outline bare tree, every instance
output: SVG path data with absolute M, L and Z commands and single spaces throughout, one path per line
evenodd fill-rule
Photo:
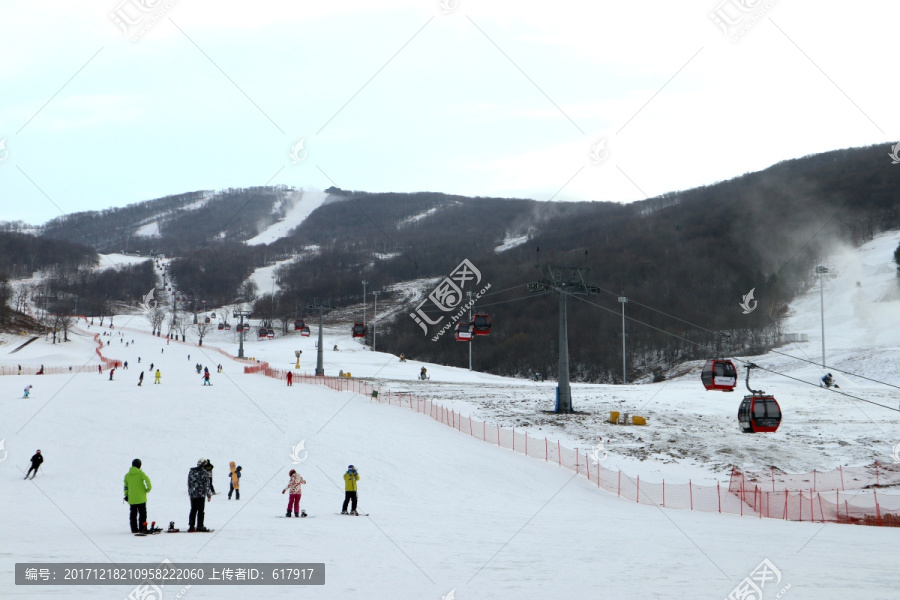
M 0 278 L 0 323 L 2 323 L 5 319 L 9 310 L 8 305 L 8 301 L 14 296 L 14 291 L 12 287 L 5 278 Z
M 175 311 L 170 311 L 168 314 L 168 327 L 167 336 L 170 337 L 173 335 L 173 332 L 177 331 L 179 326 L 179 314 Z
M 69 315 L 58 315 L 58 323 L 59 327 L 62 332 L 63 336 L 63 342 L 68 342 L 68 333 L 73 326 L 75 322 L 75 318 Z
M 161 335 L 162 324 L 166 316 L 166 311 L 161 306 L 157 306 L 147 313 L 146 316 L 152 327 L 153 335 Z
M 292 315 L 283 315 L 276 319 L 276 324 L 280 330 L 283 335 L 287 335 L 293 322 Z
M 180 332 L 183 343 L 186 339 L 186 334 L 192 323 L 192 315 L 186 311 L 182 310 L 178 314 L 176 321 L 176 329 Z
M 196 327 L 198 332 L 199 340 L 199 345 L 202 346 L 204 336 L 206 335 L 210 328 L 210 324 L 202 320 L 197 323 Z
M 48 314 L 48 317 L 46 321 L 46 324 L 49 334 L 52 335 L 52 342 L 54 345 L 57 341 L 57 335 L 61 328 L 61 323 L 63 316 L 59 314 Z
M 26 309 L 28 297 L 30 293 L 29 286 L 25 285 L 20 285 L 17 289 L 15 293 L 15 310 L 18 312 L 24 313 Z

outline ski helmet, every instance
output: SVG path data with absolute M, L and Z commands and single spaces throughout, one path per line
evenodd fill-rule
M 132 465 L 133 467 L 140 468 L 142 465 L 142 463 L 140 459 L 137 458 L 132 461 Z
M 202 466 L 208 463 L 208 460 L 203 458 L 202 458 L 197 461 L 197 466 Z

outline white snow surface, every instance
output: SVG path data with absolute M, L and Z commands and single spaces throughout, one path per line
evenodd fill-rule
M 526 234 L 522 235 L 514 236 L 509 236 L 499 245 L 495 249 L 495 253 L 500 253 L 521 245 L 527 242 L 530 237 Z
M 780 571 L 781 580 L 765 585 L 762 599 L 793 598 L 897 598 L 891 528 L 793 522 L 659 508 L 623 501 L 564 469 L 481 442 L 409 410 L 373 403 L 361 395 L 244 374 L 241 365 L 212 349 L 237 352 L 236 332 L 213 331 L 199 347 L 149 336 L 144 317 L 119 315 L 107 356 L 130 362 L 109 381 L 107 374 L 0 376 L 0 458 L 0 597 L 126 598 L 134 586 L 28 587 L 13 585 L 14 563 L 29 561 L 118 562 L 325 562 L 326 585 L 295 590 L 289 587 L 192 586 L 184 598 L 348 598 L 725 598 L 766 558 Z M 561 419 L 539 412 L 552 408 L 554 384 L 510 379 L 449 366 L 427 365 L 431 381 L 415 380 L 422 363 L 371 350 L 350 337 L 348 325 L 326 327 L 323 346 L 324 372 L 348 371 L 399 392 L 411 391 L 488 422 L 520 427 L 574 447 L 589 448 L 600 436 L 607 441 L 608 465 L 650 481 L 709 483 L 724 480 L 727 464 L 821 470 L 890 459 L 891 448 L 900 441 L 897 414 L 769 373 L 754 373 L 753 383 L 777 395 L 786 417 L 777 434 L 738 434 L 735 415 L 741 394 L 706 393 L 699 384 L 699 363 L 687 376 L 656 384 L 618 386 L 574 385 L 573 402 L 584 414 Z M 824 284 L 828 365 L 900 385 L 898 307 L 891 255 L 900 235 L 892 231 L 861 248 L 836 255 L 827 264 L 832 270 Z M 218 495 L 207 505 L 206 522 L 216 533 L 131 537 L 121 496 L 121 479 L 136 456 L 154 484 L 148 500 L 149 519 L 185 527 L 189 508 L 185 475 L 201 456 L 213 461 L 217 490 L 226 491 L 229 460 L 243 466 L 240 502 Z M 0 338 L 0 365 L 97 365 L 94 344 L 86 334 L 55 346 L 42 339 L 11 355 L 7 353 L 27 338 Z M 280 334 L 272 341 L 245 341 L 245 353 L 283 370 L 295 365 L 294 350 L 302 350 L 299 373 L 314 370 L 316 326 L 310 338 Z M 801 358 L 820 359 L 818 284 L 796 301 L 784 331 L 810 334 L 810 342 L 778 350 Z M 896 389 L 835 372 L 843 391 L 896 408 Z M 751 360 L 765 367 L 815 384 L 822 367 L 772 353 Z M 360 509 L 370 517 L 339 517 L 343 473 L 350 462 L 360 468 Z M 301 505 L 313 518 L 284 519 L 288 469 L 297 468 L 306 480 Z M 610 408 L 650 416 L 649 426 L 624 428 L 602 423 Z M 42 473 L 32 481 L 20 481 L 36 447 L 46 456 Z M 160 367 L 163 384 L 136 386 L 140 368 Z M 193 366 L 198 361 L 211 368 L 213 387 L 203 387 Z M 294 465 L 290 450 L 302 439 L 309 455 Z M 167 585 L 165 598 L 174 598 L 182 587 Z M 34 385 L 30 399 L 21 399 L 24 385 Z M 459 366 L 468 361 L 461 344 Z
M 257 268 L 247 279 L 256 283 L 258 290 L 258 295 L 272 294 L 273 290 L 273 278 L 278 267 L 291 262 L 296 258 L 289 258 L 264 267 Z M 277 284 L 277 278 L 274 283 L 274 291 L 277 292 L 281 290 L 281 286 Z
M 159 221 L 153 221 L 141 226 L 135 231 L 135 235 L 141 237 L 159 237 Z
M 297 227 L 314 211 L 323 203 L 327 196 L 324 191 L 310 188 L 306 188 L 301 192 L 295 192 L 287 200 L 293 204 L 287 212 L 284 219 L 273 224 L 245 243 L 249 245 L 257 245 L 271 243 L 288 235 L 290 231 Z
M 97 266 L 98 269 L 120 268 L 145 262 L 153 258 L 149 256 L 140 256 L 128 254 L 114 253 L 109 254 L 99 254 L 99 262 Z
M 406 218 L 397 223 L 397 227 L 400 228 L 410 225 L 430 216 L 436 213 L 441 207 L 437 206 L 439 207 L 434 207 L 423 212 Z

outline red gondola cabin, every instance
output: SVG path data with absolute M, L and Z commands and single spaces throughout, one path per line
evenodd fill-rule
M 779 427 L 782 417 L 780 406 L 774 397 L 770 395 L 753 394 L 744 397 L 739 407 L 738 416 L 739 425 L 744 433 L 775 432 Z
M 473 335 L 489 335 L 491 328 L 491 317 L 487 314 L 475 314 L 473 318 Z
M 306 337 L 310 336 L 310 328 L 307 326 L 305 326 L 300 330 L 301 336 Z
M 471 342 L 473 335 L 473 323 L 457 323 L 455 330 L 455 337 L 456 341 L 467 342 Z
M 295 330 L 303 331 L 305 324 L 303 319 L 296 319 L 294 325 Z
M 737 376 L 737 369 L 732 361 L 715 359 L 707 361 L 701 373 L 701 379 L 704 386 L 707 391 L 712 390 L 732 392 L 736 386 Z
M 362 338 L 366 337 L 367 333 L 367 327 L 365 323 L 359 322 L 360 323 L 355 323 L 352 329 L 352 336 L 355 338 Z

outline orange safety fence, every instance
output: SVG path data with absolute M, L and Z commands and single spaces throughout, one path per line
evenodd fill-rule
M 545 437 L 535 437 L 526 431 L 501 427 L 463 415 L 436 402 L 410 393 L 397 394 L 367 382 L 351 378 L 293 374 L 293 382 L 323 385 L 339 391 L 349 391 L 370 397 L 371 401 L 410 409 L 482 441 L 558 465 L 584 476 L 599 487 L 628 501 L 655 506 L 797 521 L 831 522 L 883 526 L 900 526 L 900 495 L 878 494 L 876 489 L 834 490 L 825 492 L 823 488 L 793 491 L 765 489 L 758 483 L 745 481 L 741 472 L 733 468 L 729 486 L 675 483 L 642 481 L 640 476 L 632 477 L 620 470 L 604 468 L 601 452 L 586 452 L 580 448 L 571 449 Z M 273 369 L 266 362 L 244 368 L 245 373 L 259 373 L 282 380 L 286 379 L 287 370 Z M 847 483 L 869 473 L 868 467 L 842 469 Z M 840 474 L 812 474 L 815 485 L 838 479 Z M 880 476 L 895 475 L 898 469 L 877 466 Z M 793 480 L 804 481 L 807 475 L 793 475 Z M 779 477 L 769 472 L 769 479 L 775 478 L 777 489 Z
M 807 490 L 818 491 L 866 489 L 872 487 L 900 486 L 900 464 L 883 463 L 876 461 L 870 465 L 851 467 L 839 467 L 835 470 L 796 474 L 787 473 L 773 467 L 766 471 L 742 471 L 734 467 L 732 471 L 729 489 L 734 492 L 742 487 L 749 490 L 755 485 L 763 490 L 772 492 Z

